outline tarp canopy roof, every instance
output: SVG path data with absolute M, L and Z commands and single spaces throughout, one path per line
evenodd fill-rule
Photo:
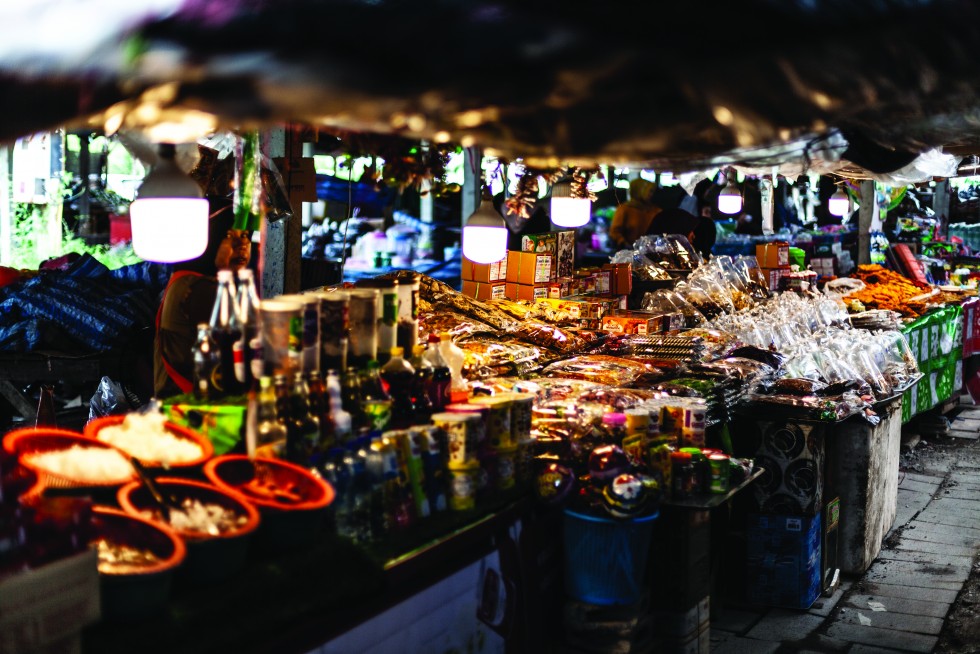
M 785 165 L 804 169 L 820 160 L 855 178 L 905 169 L 924 153 L 966 155 L 980 150 L 980 3 L 967 0 L 753 0 L 726 3 L 626 1 L 606 4 L 516 0 L 145 0 L 36 0 L 0 7 L 0 141 L 60 126 L 145 129 L 156 138 L 180 138 L 164 128 L 180 127 L 186 137 L 215 128 L 237 129 L 291 122 L 481 146 L 506 157 L 539 163 L 626 163 L 684 173 L 732 162 L 758 171 Z

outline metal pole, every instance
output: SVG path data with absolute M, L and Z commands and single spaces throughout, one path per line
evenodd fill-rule
M 875 200 L 875 184 L 873 180 L 863 180 L 860 186 L 860 195 L 861 201 L 858 219 L 858 265 L 870 264 L 870 231 L 877 207 Z
M 943 179 L 936 184 L 933 196 L 933 204 L 932 208 L 935 214 L 938 224 L 938 232 L 939 236 L 944 238 L 948 237 L 950 196 L 950 181 L 947 179 Z
M 287 250 L 286 237 L 286 227 L 282 220 L 274 223 L 262 220 L 259 268 L 259 273 L 261 280 L 261 298 L 271 298 L 283 294 L 285 286 L 285 266 Z M 263 154 L 269 157 L 283 157 L 285 153 L 285 128 L 275 128 L 262 133 Z M 300 256 L 297 250 L 296 257 Z

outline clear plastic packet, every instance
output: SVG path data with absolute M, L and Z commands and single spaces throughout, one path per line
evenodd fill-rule
M 726 307 L 713 298 L 699 286 L 695 286 L 685 281 L 686 282 L 678 282 L 675 287 L 675 292 L 694 307 L 709 320 L 716 318 L 726 312 Z
M 846 362 L 869 384 L 877 399 L 881 400 L 890 397 L 893 393 L 893 384 L 887 380 L 864 347 L 859 346 L 852 349 L 845 357 Z
M 634 407 L 641 403 L 657 397 L 656 391 L 651 389 L 629 388 L 595 387 L 578 395 L 577 401 L 601 404 L 620 412 Z
M 538 377 L 525 381 L 528 385 L 532 384 L 536 388 L 534 392 L 538 395 L 539 401 L 546 402 L 552 401 L 573 400 L 587 391 L 606 387 L 592 382 L 579 379 Z M 514 392 L 532 392 L 527 389 Z
M 709 272 L 706 268 L 704 271 L 699 270 L 688 278 L 688 284 L 694 288 L 698 288 L 723 308 L 726 313 L 735 313 L 736 309 L 735 303 L 731 292 L 724 283 L 720 281 L 713 271 Z
M 623 387 L 630 385 L 648 371 L 647 365 L 619 357 L 600 355 L 582 355 L 559 361 L 551 364 L 542 371 L 543 376 L 585 380 L 606 386 Z
M 682 296 L 669 289 L 661 289 L 645 293 L 641 305 L 641 310 L 651 312 L 660 313 L 681 312 L 685 318 L 685 326 L 689 328 L 707 326 L 708 322 L 705 316 L 695 307 Z
M 771 297 L 771 291 L 769 287 L 768 281 L 758 264 L 758 260 L 755 256 L 739 255 L 734 259 L 734 263 L 748 281 L 750 295 L 758 301 L 763 301 Z

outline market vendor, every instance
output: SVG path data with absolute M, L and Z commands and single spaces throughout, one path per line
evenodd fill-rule
M 630 182 L 630 200 L 618 206 L 612 218 L 609 228 L 609 235 L 611 243 L 621 249 L 631 248 L 635 240 L 648 232 L 649 227 L 656 215 L 661 211 L 661 207 L 653 203 L 652 198 L 657 188 L 656 184 L 642 178 L 636 178 Z
M 217 270 L 229 269 L 235 272 L 248 266 L 251 256 L 251 232 L 231 229 L 233 217 L 230 200 L 224 207 L 212 200 L 212 215 L 209 222 L 209 243 L 204 253 L 198 258 L 176 264 L 158 310 L 156 335 L 154 342 L 154 395 L 160 399 L 191 391 L 193 374 L 193 347 L 196 337 L 198 324 L 209 322 L 217 291 Z

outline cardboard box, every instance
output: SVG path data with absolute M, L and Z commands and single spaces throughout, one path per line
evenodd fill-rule
M 506 297 L 506 282 L 492 282 L 486 283 L 467 280 L 463 280 L 462 289 L 462 294 L 481 300 L 498 299 L 502 299 Z
M 656 317 L 650 317 L 646 318 L 633 315 L 606 315 L 602 317 L 601 330 L 615 333 L 644 335 L 658 332 L 658 322 Z
M 632 273 L 631 264 L 610 264 L 603 265 L 603 269 L 611 271 L 611 288 L 610 292 L 615 295 L 629 295 L 632 290 Z
M 554 283 L 558 286 L 559 298 L 565 298 L 575 294 L 575 281 L 573 277 L 557 278 Z
M 557 257 L 557 232 L 545 232 L 547 233 L 529 234 L 523 235 L 521 241 L 521 251 L 549 254 Z
M 45 565 L 37 569 L 17 574 L 0 581 L 0 652 L 7 654 L 29 654 L 60 643 L 71 644 L 84 627 L 101 619 L 100 596 L 100 583 L 97 568 L 97 549 L 91 548 L 84 552 Z
M 557 232 L 557 247 L 555 271 L 556 277 L 560 278 L 573 276 L 575 268 L 576 242 L 576 230 L 563 230 Z
M 595 271 L 594 275 L 596 280 L 595 288 L 596 287 L 595 293 L 599 294 L 610 294 L 612 291 L 612 281 L 611 279 L 612 271 L 605 269 Z
M 575 281 L 575 294 L 580 295 L 586 295 L 595 294 L 597 281 L 593 272 L 586 269 L 580 269 L 575 271 L 574 279 Z
M 549 254 L 529 253 L 510 250 L 507 257 L 507 268 L 505 272 L 505 280 L 510 283 L 530 285 L 552 281 L 553 256 Z
M 485 283 L 505 280 L 507 267 L 506 264 L 506 257 L 500 261 L 486 264 L 477 263 L 463 257 L 461 267 L 461 279 Z
M 785 278 L 792 272 L 791 268 L 787 267 L 770 269 L 768 268 L 763 268 L 762 271 L 767 281 L 770 290 L 776 292 L 784 290 L 785 286 Z
M 789 254 L 789 243 L 781 241 L 776 242 L 756 244 L 756 255 L 760 268 L 778 268 L 790 265 Z
M 512 300 L 522 300 L 533 301 L 552 298 L 552 292 L 556 294 L 555 287 L 551 283 L 535 284 L 528 285 L 506 282 L 505 297 Z
M 574 320 L 581 320 L 583 317 L 583 312 L 587 317 L 588 311 L 588 305 L 583 302 L 575 300 L 570 300 L 566 298 L 557 299 L 553 298 L 539 298 L 535 301 L 559 312 L 566 312 Z

